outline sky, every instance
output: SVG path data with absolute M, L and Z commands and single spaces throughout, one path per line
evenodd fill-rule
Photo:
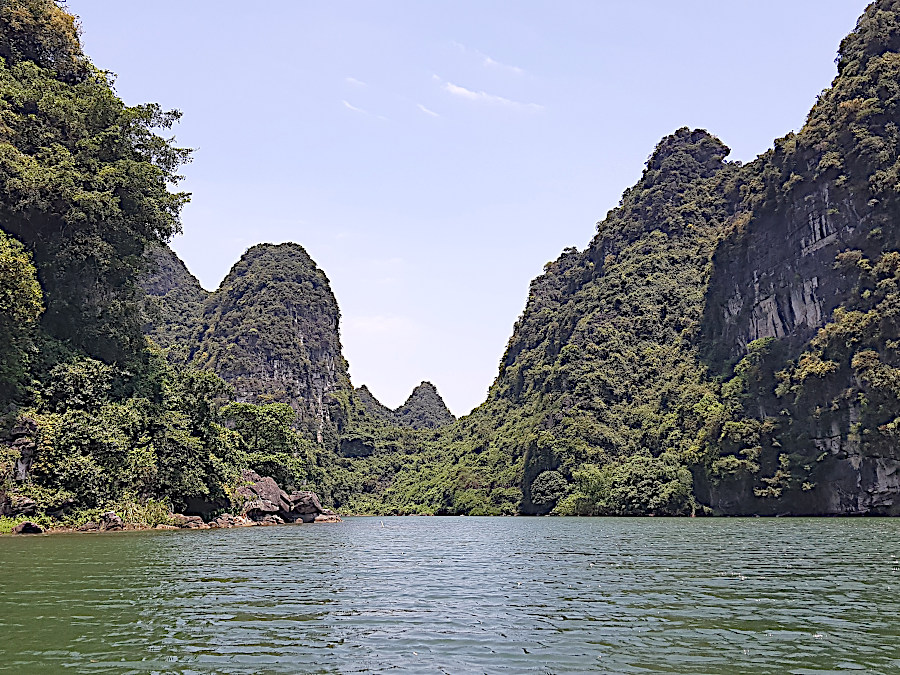
M 68 0 L 66 7 L 81 17 L 85 50 L 97 66 L 117 73 L 116 90 L 127 104 L 155 102 L 184 114 L 174 132 L 179 145 L 196 149 L 181 187 L 194 195 L 183 213 L 183 231 L 171 245 L 206 289 L 214 290 L 244 251 L 255 243 L 293 241 L 302 244 L 328 277 L 341 309 L 341 338 L 354 386 L 365 384 L 386 406 L 398 407 L 420 381 L 433 381 L 454 414 L 463 415 L 484 401 L 515 322 L 525 307 L 530 281 L 567 246 L 586 247 L 598 223 L 638 178 L 657 141 L 679 127 L 706 128 L 733 149 L 730 158 L 748 162 L 771 146 L 774 139 L 801 127 L 816 97 L 834 79 L 836 50 L 868 3 L 864 0 L 578 0 L 528 1 L 269 0 L 263 4 L 222 0 Z

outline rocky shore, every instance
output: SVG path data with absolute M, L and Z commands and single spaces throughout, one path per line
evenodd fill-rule
M 249 469 L 242 472 L 243 484 L 235 492 L 239 505 L 235 513 L 222 513 L 206 521 L 201 515 L 169 514 L 168 522 L 154 525 L 127 522 L 114 511 L 103 512 L 97 521 L 89 521 L 76 528 L 68 527 L 51 527 L 46 529 L 37 523 L 29 520 L 23 521 L 12 529 L 12 534 L 28 534 L 125 531 L 146 530 L 210 529 L 312 523 L 332 523 L 341 522 L 341 518 L 334 512 L 323 507 L 315 493 L 310 491 L 296 491 L 289 494 L 280 488 L 272 477 L 262 477 Z M 3 515 L 12 516 L 35 515 L 36 504 L 28 498 L 15 497 L 5 500 Z

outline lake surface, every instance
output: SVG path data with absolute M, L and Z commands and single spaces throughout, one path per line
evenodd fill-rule
M 236 529 L 0 538 L 0 671 L 19 673 L 321 673 L 820 673 L 843 672 L 900 673 L 900 519 L 663 519 L 349 518 L 342 524 Z

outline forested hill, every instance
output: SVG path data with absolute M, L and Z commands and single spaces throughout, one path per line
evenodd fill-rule
M 456 419 L 449 410 L 437 389 L 432 383 L 425 381 L 416 386 L 403 404 L 394 410 L 389 409 L 378 401 L 365 385 L 356 389 L 356 394 L 368 413 L 374 419 L 386 424 L 417 429 L 434 429 L 452 423 Z
M 146 254 L 147 270 L 140 278 L 140 287 L 146 295 L 144 303 L 145 322 L 143 330 L 156 344 L 169 350 L 170 359 L 182 364 L 188 362 L 192 354 L 191 346 L 198 340 L 204 303 L 209 295 L 174 252 L 168 246 L 157 245 L 148 247 Z
M 454 420 L 433 384 L 425 382 L 416 387 L 405 404 L 393 411 L 381 405 L 366 388 L 352 389 L 339 337 L 340 312 L 328 280 L 301 245 L 288 243 L 276 245 L 262 243 L 249 249 L 233 267 L 216 291 L 207 294 L 171 249 L 164 247 L 148 249 L 148 274 L 141 278 L 141 286 L 147 294 L 146 310 L 148 319 L 145 329 L 149 337 L 168 350 L 170 360 L 213 372 L 235 387 L 238 400 L 256 403 L 278 402 L 290 405 L 298 413 L 297 426 L 311 439 L 330 449 L 338 449 L 343 428 L 353 425 L 348 416 L 360 423 L 425 429 L 438 427 Z
M 250 402 L 275 401 L 289 404 L 299 412 L 302 422 L 322 444 L 326 435 L 332 435 L 331 446 L 337 442 L 327 409 L 330 392 L 351 389 L 339 339 L 339 310 L 327 278 L 302 247 L 296 244 L 260 244 L 249 249 L 233 267 L 220 286 L 205 302 L 201 318 L 204 327 L 192 349 L 191 363 L 196 367 L 213 371 L 234 385 L 239 398 Z
M 523 491 L 522 511 L 577 513 L 685 513 L 705 507 L 720 513 L 900 513 L 900 356 L 896 339 L 900 334 L 900 211 L 898 207 L 900 140 L 900 1 L 882 0 L 872 4 L 840 47 L 837 78 L 818 100 L 802 130 L 781 139 L 757 160 L 743 166 L 725 161 L 727 148 L 707 132 L 682 129 L 658 144 L 641 179 L 604 220 L 586 251 L 566 250 L 532 285 L 527 307 L 517 323 L 487 403 L 476 413 L 506 422 L 484 447 L 502 450 L 503 461 L 470 458 L 480 483 L 513 467 Z M 490 492 L 480 499 L 490 509 Z
M 401 425 L 417 429 L 434 429 L 453 422 L 455 418 L 449 410 L 434 385 L 429 382 L 424 382 L 416 386 L 406 401 L 400 407 L 395 410 L 395 416 Z
M 151 104 L 128 106 L 116 96 L 109 73 L 97 69 L 81 51 L 76 20 L 52 0 L 0 0 L 0 527 L 9 514 L 76 524 L 110 507 L 137 514 L 184 507 L 209 512 L 234 504 L 244 468 L 275 477 L 284 488 L 309 487 L 330 504 L 356 513 L 523 514 L 900 514 L 900 88 L 900 0 L 874 1 L 841 45 L 834 82 L 818 99 L 805 124 L 747 165 L 729 161 L 725 144 L 705 130 L 679 129 L 657 144 L 641 177 L 601 223 L 586 250 L 567 249 L 534 280 L 486 401 L 468 416 L 454 421 L 433 385 L 423 381 L 397 411 L 381 406 L 366 388 L 353 389 L 341 350 L 338 308 L 326 277 L 300 245 L 261 245 L 249 249 L 214 293 L 206 293 L 166 246 L 189 196 L 177 191 L 178 168 L 191 154 L 166 137 L 180 114 Z

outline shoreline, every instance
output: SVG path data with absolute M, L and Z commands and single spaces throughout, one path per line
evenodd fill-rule
M 0 533 L 0 537 L 43 536 L 65 534 L 88 535 L 100 535 L 119 534 L 135 532 L 161 531 L 190 531 L 236 529 L 259 527 L 274 527 L 322 524 L 336 524 L 344 521 L 338 517 L 335 519 L 313 521 L 306 523 L 300 520 L 294 522 L 272 523 L 267 523 L 252 521 L 246 524 L 223 527 L 216 525 L 195 526 L 191 527 L 165 524 L 150 525 L 140 524 L 127 524 L 123 527 L 110 529 L 84 529 L 63 526 L 44 529 L 40 532 L 14 532 Z

